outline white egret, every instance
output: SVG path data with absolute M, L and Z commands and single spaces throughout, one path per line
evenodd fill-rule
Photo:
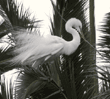
M 19 48 L 18 46 L 14 52 L 15 54 L 16 52 L 16 56 L 11 60 L 13 63 L 25 65 L 33 64 L 33 68 L 34 66 L 35 68 L 39 65 L 41 65 L 45 62 L 51 61 L 52 60 L 62 54 L 69 55 L 75 52 L 78 47 L 80 44 L 80 35 L 82 27 L 82 25 L 81 21 L 75 18 L 72 18 L 70 19 L 66 22 L 65 27 L 66 31 L 72 35 L 73 37 L 72 41 L 67 41 L 60 37 L 52 35 L 47 36 L 49 37 L 44 37 L 33 34 L 32 33 L 27 35 L 27 33 L 22 33 L 25 31 L 19 31 L 21 32 L 19 35 L 19 32 L 17 37 L 16 37 L 19 42 L 18 41 Z

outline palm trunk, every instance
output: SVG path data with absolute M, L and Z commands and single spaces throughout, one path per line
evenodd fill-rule
M 90 12 L 89 10 L 90 14 L 90 34 L 91 32 L 90 37 L 90 41 L 91 45 L 95 46 L 93 47 L 96 48 L 96 37 L 95 28 L 95 24 L 94 11 L 94 0 L 89 0 L 89 2 L 90 8 L 89 6 Z M 91 53 L 90 58 L 90 65 L 94 67 L 96 70 L 96 51 L 92 48 L 90 46 L 90 55 Z M 93 79 L 93 83 L 92 81 L 93 85 L 93 86 L 98 84 L 98 79 L 94 78 Z M 98 87 L 97 85 L 94 89 L 95 93 L 94 95 L 98 93 Z M 98 73 L 94 74 L 97 75 L 97 74 Z M 95 73 L 95 72 L 94 71 L 94 73 Z

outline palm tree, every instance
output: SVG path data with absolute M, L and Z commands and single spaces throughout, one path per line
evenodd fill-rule
M 69 88 L 69 91 L 66 87 L 66 91 L 67 90 L 69 95 L 67 95 L 76 99 L 80 99 L 80 98 L 82 99 L 86 97 L 87 99 L 87 95 L 89 97 L 95 96 L 92 94 L 91 94 L 92 96 L 90 96 L 89 92 L 92 93 L 94 89 L 94 93 L 97 93 L 98 87 L 95 86 L 93 89 L 94 84 L 98 85 L 96 84 L 98 83 L 96 77 L 95 79 L 93 78 L 89 78 L 87 76 L 87 80 L 85 76 L 86 76 L 85 71 L 87 74 L 87 70 L 91 68 L 91 66 L 92 68 L 94 63 L 95 65 L 95 61 L 93 62 L 91 62 L 92 57 L 94 57 L 95 56 L 95 52 L 94 55 L 94 56 L 91 55 L 91 47 L 89 46 L 82 40 L 82 44 L 81 45 L 74 55 L 71 55 L 71 57 L 67 57 L 66 55 L 66 63 L 65 68 L 69 67 L 70 77 L 73 77 L 73 82 L 70 83 L 75 84 L 71 86 L 74 86 Z M 83 31 L 85 34 L 85 36 L 88 41 L 89 41 L 93 38 L 87 34 L 86 33 L 90 32 L 89 31 L 89 28 L 86 27 L 89 25 L 86 20 L 87 20 L 87 16 L 84 16 L 84 7 L 83 9 L 84 5 L 88 2 L 86 1 L 75 1 L 75 0 L 73 1 L 69 0 L 68 3 L 69 3 L 65 9 L 65 10 L 62 10 L 63 12 L 61 13 L 62 17 L 67 20 L 68 19 L 73 16 L 74 17 L 76 17 L 80 19 L 83 23 L 83 27 L 84 27 Z M 65 33 L 64 26 L 62 26 L 63 28 L 62 33 L 63 37 L 67 40 L 71 40 L 71 37 Z M 82 88 L 86 88 L 82 90 L 81 91 L 82 86 L 83 84 L 86 86 Z M 75 92 L 74 93 L 74 96 L 71 96 L 71 92 Z M 65 73 L 69 71 L 65 71 L 62 75 L 67 74 Z M 89 91 L 88 91 L 86 90 L 90 89 L 90 88 L 93 88 Z M 93 44 L 92 42 L 96 43 L 94 42 L 96 41 L 91 41 L 92 45 Z M 84 95 L 84 91 L 85 93 L 86 91 L 88 92 L 85 94 Z M 67 79 L 69 78 L 66 78 L 66 82 L 68 81 Z M 70 68 L 72 69 L 73 68 L 72 72 L 70 69 Z M 72 91 L 70 92 L 70 88 L 71 88 Z M 59 12 L 61 12 L 61 10 L 60 8 Z M 58 32 L 59 31 L 55 32 L 55 33 L 59 33 Z M 82 84 L 83 80 L 85 82 Z M 75 79 L 75 78 L 79 78 L 80 79 Z M 60 30 L 62 29 L 58 29 L 56 30 Z M 80 95 L 78 95 L 79 93 L 80 91 Z M 64 9 L 65 8 L 61 7 L 62 8 Z M 56 25 L 57 27 L 59 26 L 57 25 Z M 58 34 L 62 35 L 61 34 L 61 33 Z M 69 75 L 68 72 L 67 75 Z M 61 82 L 64 83 L 64 81 Z M 64 86 L 66 84 L 65 82 Z M 92 71 L 91 74 L 92 76 Z M 89 82 L 91 83 L 86 83 Z M 62 4 L 64 4 L 63 2 Z M 92 35 L 94 35 L 93 33 Z M 83 74 L 84 72 L 84 76 Z M 81 75 L 82 73 L 82 77 Z M 66 77 L 65 75 L 64 77 Z M 95 81 L 96 79 L 96 83 Z M 79 86 L 80 84 L 81 86 Z M 64 21 L 63 22 L 64 24 Z M 77 56 L 78 55 L 80 56 Z
M 110 71 L 109 73 L 110 69 L 109 67 L 110 63 L 109 65 L 110 55 L 109 57 L 110 49 L 110 42 L 109 44 L 110 40 L 109 38 L 110 36 L 110 12 L 106 13 L 104 18 L 102 22 L 102 24 L 99 29 L 100 32 L 101 30 L 101 35 L 99 40 L 100 42 L 98 43 L 99 51 L 101 52 L 102 56 L 103 57 L 99 57 L 99 61 L 103 64 L 106 64 L 98 69 L 100 70 L 99 74 L 102 76 L 99 76 L 99 78 L 102 82 L 100 90 L 100 92 L 99 96 L 102 97 L 99 99 L 105 99 L 103 98 L 109 99 L 110 97 L 109 93 L 110 91 L 110 77 L 109 79 L 110 75 Z M 101 58 L 104 57 L 103 59 Z
M 41 66 L 40 66 L 38 70 L 35 70 L 29 66 L 20 67 L 20 73 L 18 70 L 17 75 L 18 73 L 17 79 L 15 83 L 15 98 L 18 99 L 24 99 L 27 97 L 31 97 L 34 99 L 50 99 L 54 97 L 64 99 L 89 99 L 93 97 L 95 92 L 96 88 L 94 85 L 93 76 L 90 75 L 94 73 L 92 70 L 92 72 L 90 71 L 93 64 L 90 63 L 90 58 L 92 57 L 90 53 L 90 48 L 88 44 L 82 39 L 81 44 L 78 49 L 74 54 L 70 56 L 66 56 L 62 55 L 60 58 L 56 59 L 54 63 L 52 64 L 45 64 Z M 71 40 L 71 36 L 67 34 L 64 28 L 65 21 L 72 17 L 75 17 L 81 20 L 83 24 L 83 32 L 85 36 L 85 37 L 89 42 L 90 37 L 88 33 L 89 32 L 90 32 L 88 27 L 90 26 L 87 22 L 87 15 L 85 15 L 85 11 L 84 7 L 88 0 L 60 0 L 56 0 L 56 6 L 52 1 L 54 12 L 54 22 L 50 21 L 52 25 L 51 34 L 55 35 L 60 36 L 67 40 Z M 1 4 L 6 6 L 2 7 L 6 13 L 9 19 L 12 26 L 20 26 L 25 28 L 29 28 L 31 27 L 27 27 L 29 23 L 33 28 L 33 25 L 34 21 L 29 19 L 28 12 L 23 12 L 21 11 L 20 17 L 18 13 L 16 14 L 18 8 L 13 0 L 9 0 L 8 4 L 6 0 L 0 0 Z M 11 93 L 12 91 L 12 85 L 11 80 L 8 82 L 10 86 L 9 88 Z M 11 68 L 7 67 L 4 69 L 8 72 Z M 12 93 L 8 94 L 12 99 Z M 5 86 L 2 86 L 2 90 L 4 88 L 5 90 Z M 5 99 L 5 96 L 8 96 L 4 94 L 4 99 Z M 12 66 L 11 69 L 15 67 Z M 4 56 L 8 54 L 6 53 Z M 3 58 L 6 59 L 6 58 L 7 57 Z M 12 17 L 13 14 L 13 19 Z M 96 84 L 97 86 L 97 81 Z M 4 84 L 3 82 L 2 85 Z
M 88 60 L 91 55 L 89 51 L 89 46 L 82 40 L 82 41 L 81 45 L 74 55 L 68 56 L 63 56 L 63 64 L 61 64 L 59 59 L 55 61 L 55 65 L 54 68 L 57 67 L 54 70 L 54 72 L 57 76 L 57 72 L 58 72 L 58 76 L 51 77 L 54 78 L 54 79 L 58 86 L 60 86 L 60 91 L 62 87 L 64 91 L 63 91 L 68 99 L 79 99 L 92 98 L 96 92 L 93 90 L 96 90 L 96 86 L 94 86 L 94 82 L 92 77 L 89 76 L 87 70 L 91 68 L 94 63 L 92 64 L 90 64 L 90 60 Z M 56 35 L 61 36 L 67 40 L 71 40 L 71 37 L 67 35 L 67 34 L 64 29 L 64 25 L 65 21 L 66 20 L 72 17 L 76 17 L 80 19 L 83 23 L 84 27 L 85 27 L 83 31 L 84 31 L 86 38 L 87 39 L 89 39 L 89 35 L 86 34 L 87 32 L 88 34 L 88 26 L 86 22 L 86 18 L 88 18 L 82 15 L 84 15 L 84 10 L 83 8 L 84 4 L 88 1 L 72 1 L 70 0 L 66 2 L 67 1 L 59 0 L 61 1 L 57 1 L 56 6 L 53 4 L 54 9 L 55 13 L 54 18 L 53 30 L 52 34 Z M 51 68 L 49 65 L 51 73 L 53 73 L 53 71 Z M 62 71 L 59 69 L 62 68 Z M 52 93 L 50 96 L 53 95 Z M 93 74 L 93 72 L 90 73 Z M 80 15 L 81 15 L 83 16 L 79 16 Z M 64 86 L 67 85 L 69 86 Z M 59 78 L 56 78 L 57 77 Z M 96 84 L 97 86 L 97 83 Z
M 0 49 L 1 50 L 0 53 L 0 60 L 1 62 L 6 60 L 12 57 L 13 55 L 10 54 L 9 56 L 9 53 L 13 46 L 12 47 L 13 39 L 13 38 L 9 33 L 16 29 L 15 27 L 17 26 L 18 27 L 22 27 L 26 29 L 31 30 L 34 28 L 35 28 L 37 27 L 33 24 L 36 23 L 35 19 L 33 18 L 34 19 L 30 19 L 30 15 L 29 10 L 27 10 L 25 11 L 22 4 L 19 4 L 18 6 L 17 2 L 16 2 L 13 0 L 0 0 L 0 13 L 1 17 L 4 21 L 0 26 L 0 37 L 2 42 L 0 43 L 8 43 L 8 46 L 6 48 Z M 9 82 L 10 83 L 9 90 L 11 90 L 7 93 L 6 94 L 7 89 L 5 81 L 6 81 L 6 77 L 5 79 L 4 75 L 0 76 L 3 78 L 0 80 L 1 82 L 2 96 L 0 96 L 4 99 L 12 98 L 10 99 L 12 99 L 13 95 L 12 94 L 12 84 L 13 83 Z M 16 67 L 5 65 L 7 64 L 0 64 L 0 75 L 4 73 L 5 72 L 12 70 L 13 68 L 17 68 Z M 7 36 L 9 40 L 7 41 L 2 40 L 4 35 L 8 35 Z M 18 8 L 21 7 L 21 9 Z M 10 48 L 8 47 L 11 46 Z M 11 78 L 10 81 L 12 80 Z
M 36 27 L 34 26 L 33 26 L 35 22 L 35 21 L 34 17 L 33 19 L 30 19 L 30 13 L 26 10 L 25 12 L 23 6 L 24 5 L 15 5 L 18 3 L 13 0 L 7 0 L 9 1 L 5 0 L 0 0 L 1 8 L 1 15 L 5 20 L 3 24 L 1 25 L 1 29 L 0 36 L 1 38 L 5 35 L 9 33 L 14 29 L 15 29 L 16 25 L 18 27 L 28 28 L 30 31 L 30 29 Z M 7 59 L 13 56 L 11 55 L 6 54 L 10 51 L 5 51 L 7 52 L 1 53 L 0 57 L 1 61 L 5 59 Z M 14 39 L 9 35 L 7 35 L 9 39 Z M 1 66 L 5 68 L 5 71 L 9 69 L 9 67 L 7 67 L 7 69 L 3 66 L 5 65 Z M 21 9 L 18 8 L 21 7 Z
M 89 0 L 90 7 L 89 10 L 90 15 L 89 13 L 90 19 L 90 37 L 89 41 L 91 44 L 92 45 L 93 45 L 95 49 L 96 49 L 96 39 L 95 26 L 95 20 L 94 15 L 95 17 L 94 12 L 94 7 L 95 9 L 94 4 L 94 0 Z M 91 56 L 90 61 L 90 65 L 91 65 L 95 68 L 96 68 L 97 71 L 96 64 L 96 50 L 95 50 L 91 47 L 90 48 L 90 54 L 91 52 L 90 58 Z M 98 91 L 98 86 L 95 86 L 94 90 L 95 92 L 94 96 L 97 95 Z M 94 78 L 93 77 L 93 81 L 94 85 L 98 83 L 98 79 Z M 97 75 L 97 72 L 92 73 L 95 74 Z

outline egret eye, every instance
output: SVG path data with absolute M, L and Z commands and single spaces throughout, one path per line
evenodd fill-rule
M 76 29 L 74 28 L 76 27 L 72 26 L 73 29 Z
M 79 25 L 80 33 L 82 32 L 82 27 L 80 26 Z

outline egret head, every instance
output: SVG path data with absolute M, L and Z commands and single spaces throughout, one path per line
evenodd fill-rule
M 72 18 L 68 20 L 65 25 L 66 31 L 70 33 L 70 28 L 72 28 L 76 30 L 80 35 L 82 38 L 83 33 L 82 35 L 82 24 L 80 20 L 75 18 Z

